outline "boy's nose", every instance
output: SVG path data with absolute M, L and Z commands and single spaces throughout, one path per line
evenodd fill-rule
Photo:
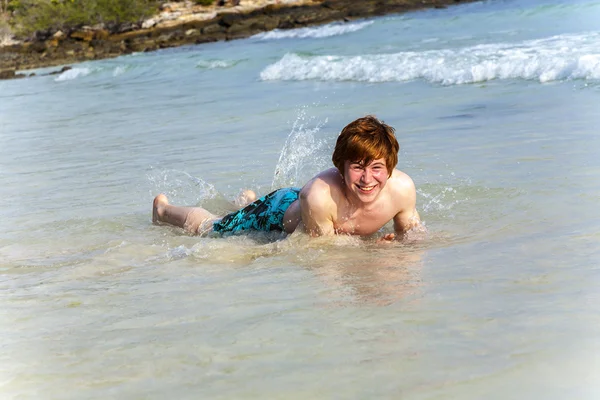
M 370 182 L 372 174 L 371 173 L 368 169 L 364 169 L 363 172 L 361 179 L 364 181 L 362 182 L 368 183 Z

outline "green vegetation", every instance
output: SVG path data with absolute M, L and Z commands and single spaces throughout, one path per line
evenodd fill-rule
M 157 10 L 158 0 L 10 0 L 6 6 L 7 11 L 12 12 L 12 23 L 18 34 L 26 36 L 36 32 L 66 30 L 77 28 L 83 26 L 92 26 L 100 24 L 117 26 L 128 23 L 136 23 L 154 14 Z
M 207 6 L 213 4 L 214 2 L 214 0 L 194 0 L 196 4 Z
M 8 6 L 10 2 L 9 0 L 0 0 L 0 14 L 7 12 Z

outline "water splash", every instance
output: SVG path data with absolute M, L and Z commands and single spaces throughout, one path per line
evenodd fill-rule
M 471 202 L 473 197 L 477 198 L 481 190 L 485 190 L 486 188 L 478 185 L 474 185 L 470 178 L 462 177 L 457 177 L 455 173 L 450 171 L 435 177 L 422 177 L 416 190 L 418 198 L 417 206 L 422 218 L 436 216 L 446 218 L 454 219 L 456 211 L 462 206 Z M 447 169 L 451 168 L 447 165 Z
M 311 178 L 320 171 L 327 168 L 330 160 L 320 151 L 327 147 L 327 141 L 323 139 L 318 139 L 317 136 L 323 125 L 327 123 L 327 119 L 324 121 L 315 121 L 316 117 L 307 117 L 306 109 L 302 109 L 295 120 L 291 131 L 284 145 L 274 172 L 274 176 L 272 184 L 273 189 L 292 186 L 303 186 L 306 181 Z
M 468 200 L 468 198 L 462 199 L 457 198 L 457 190 L 453 187 L 447 186 L 445 187 L 439 188 L 435 191 L 428 192 L 418 189 L 417 192 L 424 200 L 422 203 L 421 207 L 424 213 L 432 212 L 433 210 L 440 211 L 450 211 L 454 206 L 460 202 Z
M 203 200 L 212 199 L 218 197 L 218 192 L 214 186 L 200 178 L 195 177 L 184 171 L 174 170 L 159 170 L 151 167 L 151 171 L 147 174 L 147 178 L 151 185 L 150 194 L 155 195 L 159 193 L 164 193 L 171 199 L 177 202 L 182 202 L 189 203 L 191 198 L 195 202 L 199 202 Z

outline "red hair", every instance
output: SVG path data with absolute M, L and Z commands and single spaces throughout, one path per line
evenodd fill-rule
M 369 115 L 352 122 L 343 128 L 337 140 L 332 158 L 333 163 L 338 170 L 343 174 L 345 161 L 356 162 L 367 165 L 373 160 L 381 158 L 385 159 L 386 166 L 390 177 L 398 161 L 399 144 L 394 134 L 395 130 L 390 126 L 380 121 L 375 116 Z

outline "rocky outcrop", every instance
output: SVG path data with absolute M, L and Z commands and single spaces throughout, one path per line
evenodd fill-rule
M 23 78 L 27 76 L 28 75 L 22 74 L 17 74 L 15 69 L 3 69 L 5 70 L 0 70 L 0 79 L 5 79 L 3 80 L 10 79 L 14 79 Z
M 4 70 L 0 70 L 0 79 L 6 80 L 9 79 L 18 79 L 28 77 L 36 76 L 35 73 L 24 74 L 26 73 L 19 73 L 14 69 L 6 69 Z M 61 69 L 47 73 L 41 75 L 57 75 L 69 70 L 73 68 L 69 66 L 63 66 Z
M 184 18 L 168 21 L 163 20 L 148 22 L 142 28 L 116 33 L 103 28 L 88 28 L 66 33 L 61 32 L 33 41 L 0 48 L 0 70 L 16 71 L 49 66 L 69 64 L 89 60 L 109 58 L 136 52 L 143 52 L 184 45 L 242 38 L 273 29 L 290 29 L 338 21 L 348 21 L 359 18 L 404 12 L 429 7 L 441 7 L 478 0 L 325 0 L 299 3 L 272 3 L 260 8 L 251 9 L 233 8 L 214 13 L 208 18 Z

